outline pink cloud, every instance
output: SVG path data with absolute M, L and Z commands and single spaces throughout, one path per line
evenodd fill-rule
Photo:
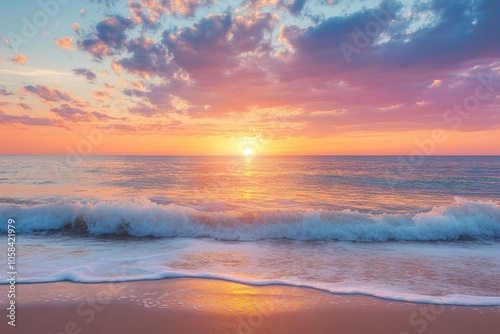
M 66 49 L 70 51 L 74 50 L 73 49 L 73 38 L 68 36 L 65 36 L 55 41 L 55 43 L 59 48 L 63 50 Z
M 2 36 L 2 39 L 5 45 L 9 47 L 11 47 L 10 41 L 6 38 Z
M 105 89 L 96 89 L 91 95 L 95 98 L 101 100 L 103 100 L 110 97 L 110 93 Z
M 10 59 L 13 62 L 17 64 L 24 64 L 28 61 L 25 55 L 21 53 L 19 53 L 15 56 L 11 56 Z
M 129 9 L 133 16 L 135 21 L 147 25 L 152 25 L 156 23 L 161 16 L 165 14 L 173 16 L 183 16 L 192 17 L 197 9 L 200 7 L 206 7 L 216 2 L 216 0 L 165 0 L 161 1 L 153 0 L 142 0 L 138 1 L 129 1 L 128 5 Z

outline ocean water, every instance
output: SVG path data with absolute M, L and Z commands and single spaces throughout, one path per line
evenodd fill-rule
M 396 300 L 466 305 L 500 305 L 500 157 L 428 157 L 411 160 L 406 157 L 148 157 L 114 156 L 81 157 L 69 156 L 0 156 L 0 240 L 0 251 L 6 255 L 8 218 L 16 220 L 18 282 L 29 283 L 68 280 L 79 282 L 102 282 L 181 277 L 211 277 L 258 285 L 283 284 L 312 287 L 336 293 L 358 293 Z M 1 261 L 0 270 L 7 273 L 7 262 Z

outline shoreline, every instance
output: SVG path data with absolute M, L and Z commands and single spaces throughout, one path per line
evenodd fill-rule
M 84 285 L 97 285 L 102 284 L 107 285 L 122 284 L 142 282 L 151 282 L 169 280 L 210 280 L 219 281 L 225 283 L 233 283 L 258 288 L 275 287 L 308 289 L 337 296 L 350 297 L 363 297 L 372 298 L 389 302 L 408 303 L 422 305 L 440 305 L 454 307 L 468 307 L 479 308 L 496 307 L 500 308 L 500 304 L 468 304 L 448 302 L 442 302 L 442 303 L 423 300 L 409 300 L 380 296 L 373 294 L 361 292 L 334 292 L 311 285 L 295 285 L 291 283 L 269 281 L 271 282 L 253 282 L 241 281 L 220 277 L 215 277 L 191 276 L 184 275 L 176 277 L 168 277 L 141 279 L 135 279 L 120 281 L 78 282 L 70 280 L 33 282 L 16 282 L 16 286 L 26 286 L 33 285 L 66 283 Z M 9 284 L 0 283 L 0 290 Z M 478 296 L 460 295 L 462 297 L 470 297 L 474 298 Z M 441 298 L 439 297 L 422 295 L 425 297 L 430 297 Z M 0 294 L 0 303 L 2 303 L 2 297 Z M 498 298 L 492 297 L 480 296 L 488 298 Z
M 313 288 L 276 285 L 255 286 L 211 278 L 166 278 L 168 279 L 112 283 L 82 283 L 66 282 L 17 284 L 16 298 L 16 327 L 7 325 L 7 285 L 0 285 L 0 304 L 4 314 L 0 329 L 1 333 L 50 333 L 54 334 L 115 333 L 131 334 L 139 332 L 158 333 L 217 333 L 342 333 L 346 334 L 369 333 L 385 333 L 408 334 L 414 333 L 497 334 L 500 327 L 500 306 L 459 306 L 403 302 L 362 295 L 334 294 Z

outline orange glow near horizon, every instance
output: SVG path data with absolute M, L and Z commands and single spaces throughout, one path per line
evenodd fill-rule
M 421 149 L 422 143 L 429 145 L 432 131 L 390 132 L 386 133 L 346 134 L 341 136 L 321 138 L 293 137 L 262 140 L 249 146 L 242 145 L 242 140 L 235 137 L 203 136 L 197 137 L 187 136 L 145 135 L 124 134 L 101 131 L 102 139 L 89 137 L 84 131 L 72 131 L 44 127 L 30 128 L 12 128 L 4 125 L 0 127 L 0 154 L 56 154 L 63 155 L 76 153 L 84 155 L 242 155 L 247 156 L 258 155 L 410 155 Z M 434 143 L 431 154 L 440 155 L 500 155 L 500 147 L 496 144 L 500 135 L 500 130 L 476 132 L 446 132 L 446 140 L 441 143 Z

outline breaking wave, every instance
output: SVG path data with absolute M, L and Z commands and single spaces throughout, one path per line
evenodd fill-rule
M 177 237 L 210 238 L 226 240 L 251 240 L 274 239 L 356 241 L 360 242 L 381 241 L 444 241 L 500 238 L 500 204 L 492 201 L 472 201 L 457 197 L 449 206 L 436 206 L 429 211 L 411 214 L 366 213 L 350 210 L 282 210 L 243 212 L 202 210 L 176 204 L 161 204 L 146 198 L 137 198 L 118 201 L 101 201 L 85 203 L 80 202 L 41 204 L 16 204 L 8 203 L 0 204 L 0 216 L 4 222 L 10 218 L 15 219 L 17 232 L 29 233 L 38 231 L 65 230 L 91 235 L 125 235 L 137 237 Z M 0 232 L 6 232 L 7 223 L 0 226 Z

